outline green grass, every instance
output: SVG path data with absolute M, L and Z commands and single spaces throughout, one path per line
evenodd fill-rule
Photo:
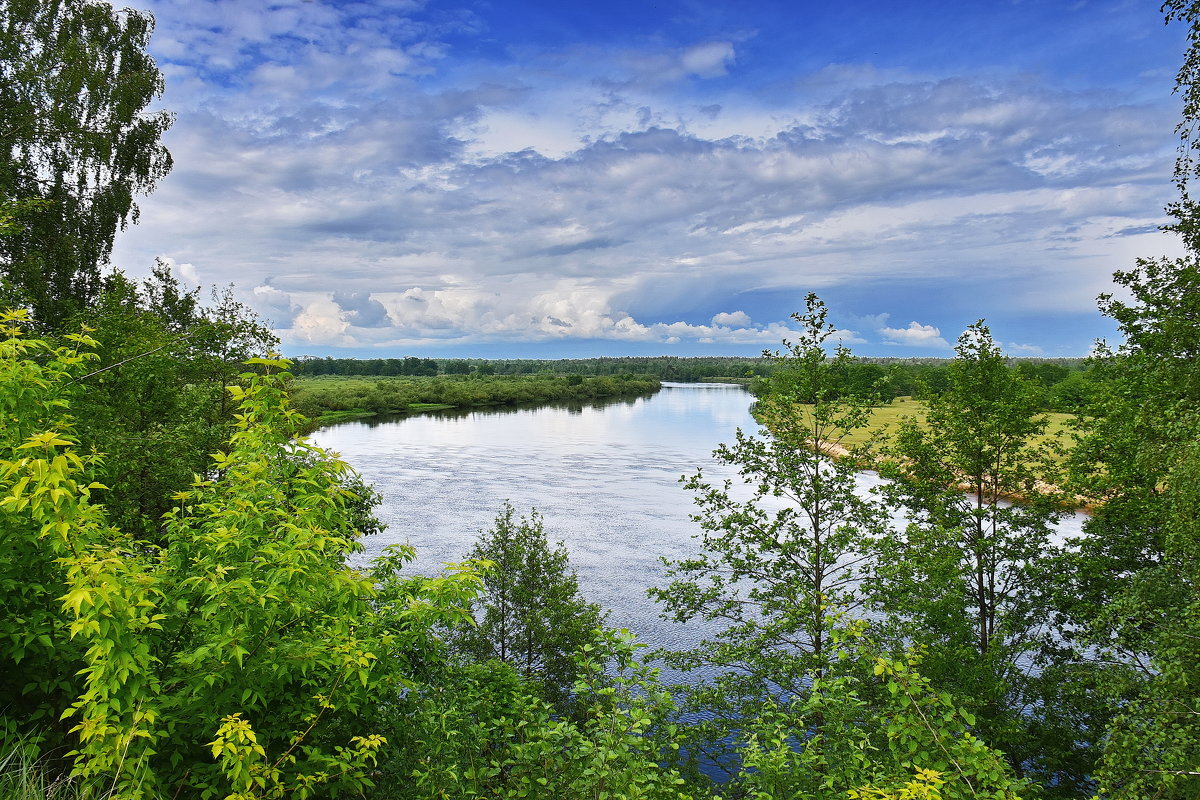
M 80 800 L 85 797 L 100 800 L 110 795 L 107 791 L 87 792 L 79 782 L 63 777 L 53 777 L 41 762 L 34 756 L 34 747 L 26 741 L 18 740 L 5 751 L 0 751 L 0 797 L 4 800 Z
M 363 409 L 348 409 L 350 410 L 326 411 L 310 421 L 313 429 L 325 426 L 378 416 L 378 413 Z M 436 403 L 412 403 L 407 406 L 407 413 L 417 413 L 454 408 L 452 404 Z
M 375 413 L 364 409 L 351 409 L 349 410 L 325 412 L 315 419 L 314 422 L 323 425 L 375 416 Z
M 873 439 L 886 437 L 895 432 L 903 420 L 913 418 L 923 424 L 927 411 L 927 405 L 922 401 L 906 397 L 900 397 L 885 405 L 872 408 L 870 426 L 853 432 L 845 438 L 844 444 L 851 446 L 861 445 Z M 1046 432 L 1035 444 L 1051 443 L 1056 437 L 1063 445 L 1070 447 L 1070 430 L 1076 415 L 1054 412 L 1044 412 L 1044 416 L 1049 420 Z
M 698 382 L 705 383 L 722 383 L 737 384 L 745 386 L 750 386 L 755 379 L 750 377 L 703 377 L 698 379 Z

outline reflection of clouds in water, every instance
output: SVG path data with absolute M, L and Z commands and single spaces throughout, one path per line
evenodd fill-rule
M 706 416 L 714 424 L 722 428 L 734 428 L 741 427 L 746 430 L 757 430 L 757 424 L 748 413 L 748 408 L 753 399 L 745 388 L 736 384 L 703 383 L 697 384 L 664 383 L 662 408 L 676 414 L 695 416 Z M 739 402 L 728 403 L 720 401 L 727 398 L 738 398 Z
M 550 539 L 566 542 L 585 594 L 613 610 L 611 624 L 629 627 L 655 643 L 691 640 L 699 631 L 659 620 L 657 607 L 645 595 L 646 589 L 662 581 L 661 556 L 679 558 L 695 552 L 692 496 L 679 485 L 680 476 L 702 466 L 715 478 L 736 473 L 713 463 L 710 452 L 722 441 L 732 440 L 735 428 L 753 425 L 747 411 L 751 397 L 738 387 L 667 389 L 647 400 L 571 411 L 555 408 L 447 417 L 425 415 L 380 425 L 350 423 L 321 430 L 314 437 L 318 443 L 341 452 L 385 497 L 379 513 L 389 530 L 365 542 L 369 557 L 391 542 L 411 542 L 417 549 L 416 572 L 436 573 L 444 562 L 461 560 L 482 530 L 490 527 L 502 502 L 509 499 L 521 513 L 535 507 L 542 513 Z
M 317 431 L 315 441 L 337 451 L 383 494 L 379 515 L 389 527 L 383 534 L 364 540 L 366 559 L 391 543 L 408 542 L 417 547 L 416 572 L 433 575 L 446 563 L 463 559 L 480 531 L 490 527 L 502 503 L 509 499 L 521 514 L 536 506 L 543 516 L 549 537 L 567 544 L 584 594 L 612 610 L 610 624 L 628 627 L 653 646 L 687 647 L 707 632 L 704 624 L 679 625 L 658 619 L 658 607 L 646 597 L 646 588 L 665 583 L 660 557 L 683 558 L 696 552 L 693 496 L 679 484 L 679 478 L 703 466 L 706 479 L 715 484 L 737 477 L 736 470 L 715 464 L 710 453 L 721 442 L 733 442 L 735 429 L 757 429 L 747 410 L 752 399 L 741 387 L 715 384 L 670 385 L 652 397 L 629 403 L 571 409 L 553 407 L 447 415 L 424 415 L 380 424 L 348 423 Z M 861 473 L 857 479 L 864 492 L 881 482 L 875 473 Z M 1078 535 L 1079 517 L 1067 520 L 1063 529 Z M 750 497 L 749 487 L 736 490 L 738 497 Z

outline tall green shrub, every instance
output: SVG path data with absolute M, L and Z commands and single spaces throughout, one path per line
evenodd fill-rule
M 408 684 L 411 659 L 397 657 L 420 649 L 435 625 L 459 616 L 476 580 L 469 572 L 406 584 L 403 599 L 376 593 L 405 561 L 403 552 L 380 565 L 374 580 L 346 566 L 345 557 L 357 549 L 355 498 L 341 486 L 348 467 L 295 437 L 301 417 L 289 409 L 281 377 L 246 374 L 247 388 L 232 389 L 241 411 L 227 453 L 215 455 L 215 476 L 177 494 L 160 544 L 140 541 L 107 524 L 90 473 L 96 459 L 77 454 L 62 389 L 86 358 L 75 351 L 21 336 L 21 315 L 9 314 L 0 348 L 0 601 L 13 612 L 0 621 L 0 657 L 9 696 L 23 697 L 20 718 L 43 727 L 66 719 L 73 771 L 88 786 L 107 786 L 119 797 L 306 797 L 370 786 L 369 765 L 384 742 L 364 716 Z M 254 359 L 264 370 L 283 366 L 282 362 Z

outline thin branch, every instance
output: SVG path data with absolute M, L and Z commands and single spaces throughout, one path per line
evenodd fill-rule
M 199 327 L 191 332 L 179 335 L 175 341 L 169 342 L 151 350 L 131 356 L 118 362 L 96 370 L 78 377 L 65 385 L 69 386 L 94 376 L 165 349 L 174 345 L 178 344 L 199 332 L 202 329 Z

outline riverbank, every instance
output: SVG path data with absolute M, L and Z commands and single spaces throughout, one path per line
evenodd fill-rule
M 650 376 L 632 375 L 587 377 L 575 375 L 441 375 L 380 379 L 345 376 L 302 377 L 294 379 L 291 392 L 294 407 L 310 419 L 312 429 L 335 423 L 386 415 L 416 414 L 432 410 L 511 407 L 560 402 L 585 402 L 645 396 L 655 393 L 662 387 L 659 379 Z

